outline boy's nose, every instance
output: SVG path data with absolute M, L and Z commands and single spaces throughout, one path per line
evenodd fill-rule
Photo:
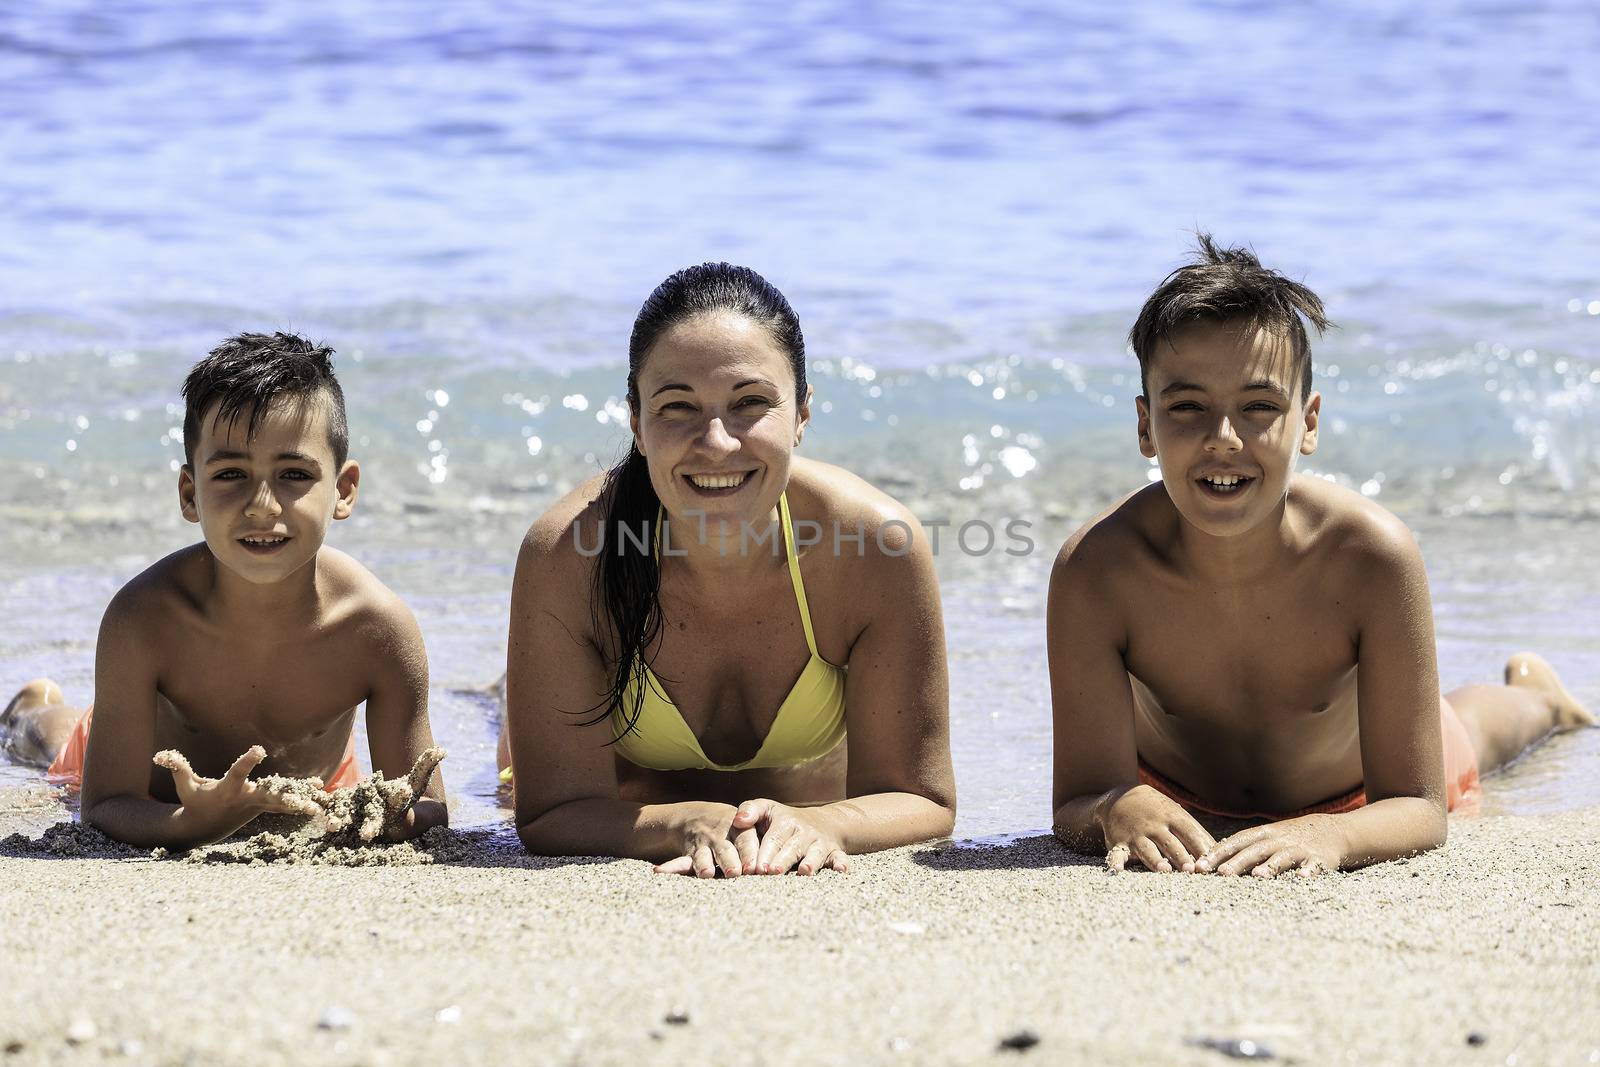
M 1221 451 L 1236 452 L 1242 448 L 1242 441 L 1227 416 L 1223 416 L 1211 434 L 1207 437 L 1206 448 L 1210 451 Z
M 267 481 L 263 480 L 258 485 L 245 510 L 246 515 L 253 517 L 262 516 L 274 516 L 282 511 Z

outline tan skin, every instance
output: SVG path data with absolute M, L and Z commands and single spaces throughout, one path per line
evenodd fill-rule
M 1106 855 L 1109 866 L 1260 875 L 1356 867 L 1437 847 L 1446 835 L 1435 644 L 1426 575 L 1415 542 L 1400 521 L 1360 495 L 1293 472 L 1296 458 L 1315 450 L 1321 401 L 1315 392 L 1303 403 L 1288 346 L 1232 323 L 1198 323 L 1173 336 L 1147 368 L 1148 396 L 1137 399 L 1140 451 L 1159 462 L 1163 481 L 1136 492 L 1077 532 L 1060 551 L 1052 576 L 1047 620 L 1055 737 L 1055 832 L 1074 849 Z M 1553 728 L 1594 721 L 1566 695 L 1542 659 L 1514 658 L 1508 686 L 1462 689 L 1450 694 L 1487 772 Z M 1295 812 L 1364 786 L 1369 803 L 1355 812 L 1284 818 L 1216 840 L 1194 815 L 1138 778 L 1138 759 L 1218 809 Z M 1230 493 L 1200 484 L 1207 475 L 1245 479 Z
M 248 413 L 230 423 L 207 416 L 195 453 L 196 467 L 180 473 L 179 494 L 183 515 L 200 525 L 206 540 L 166 557 L 134 579 L 115 596 L 102 621 L 96 656 L 96 699 L 82 786 L 83 820 L 132 845 L 187 847 L 223 838 L 265 812 L 312 813 L 307 802 L 269 793 L 250 779 L 253 772 L 329 778 L 342 760 L 357 706 L 365 701 L 373 767 L 391 777 L 404 776 L 432 739 L 427 717 L 427 663 L 419 629 L 405 605 L 353 559 L 322 544 L 330 521 L 349 516 L 360 484 L 357 463 L 335 464 L 322 402 L 276 404 L 248 438 Z M 436 774 L 395 835 L 407 838 L 448 820 L 442 783 Z M 187 757 L 152 766 L 152 755 L 169 748 Z
M 808 398 L 798 399 L 788 357 L 764 328 L 735 313 L 708 313 L 680 322 L 660 337 L 642 365 L 633 430 L 684 556 L 662 556 L 661 603 L 667 626 L 650 654 L 653 668 L 710 760 L 740 762 L 754 755 L 810 655 L 783 556 L 726 548 L 715 533 L 776 521 L 778 496 L 786 490 L 794 520 L 867 532 L 864 556 L 848 541 L 836 555 L 830 539 L 801 549 L 800 564 L 820 655 L 847 668 L 847 742 L 826 757 L 797 767 L 735 772 L 645 770 L 614 754 L 609 724 L 578 725 L 609 689 L 612 639 L 596 631 L 591 605 L 594 559 L 577 552 L 575 534 L 594 546 L 603 516 L 597 478 L 576 489 L 534 524 L 522 547 L 513 588 L 504 749 L 515 769 L 516 819 L 520 836 L 531 853 L 616 855 L 653 861 L 658 872 L 713 877 L 847 869 L 848 856 L 947 835 L 953 826 L 955 792 L 948 744 L 947 681 L 942 622 L 931 551 L 916 521 L 894 501 L 843 470 L 792 456 L 809 420 Z M 687 476 L 736 472 L 746 477 L 731 494 L 706 495 Z M 703 513 L 707 538 L 701 542 L 695 511 Z

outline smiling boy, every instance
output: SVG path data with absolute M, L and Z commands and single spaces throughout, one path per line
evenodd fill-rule
M 1056 834 L 1073 849 L 1105 855 L 1109 866 L 1262 875 L 1356 867 L 1437 847 L 1446 839 L 1446 809 L 1473 801 L 1480 773 L 1498 767 L 1551 730 L 1594 723 L 1539 657 L 1520 653 L 1507 664 L 1503 686 L 1470 686 L 1440 697 L 1428 587 L 1418 547 L 1401 521 L 1365 497 L 1295 471 L 1296 459 L 1316 449 L 1322 398 L 1313 391 L 1307 321 L 1320 332 L 1329 325 L 1316 294 L 1263 266 L 1246 249 L 1221 249 L 1202 235 L 1195 263 L 1173 272 L 1147 301 L 1131 333 L 1144 393 L 1137 400 L 1139 449 L 1159 464 L 1161 480 L 1132 494 L 1073 534 L 1057 557 L 1049 592 L 1048 643 L 1054 717 L 1054 821 Z M 1257 824 L 1216 842 L 1201 820 L 1243 820 Z
M 177 484 L 182 514 L 200 526 L 205 540 L 162 559 L 124 586 L 104 613 L 96 653 L 96 701 L 59 750 L 50 774 L 58 780 L 82 778 L 82 818 L 115 838 L 140 846 L 191 846 L 224 838 L 264 812 L 314 813 L 314 804 L 261 788 L 249 778 L 254 771 L 323 779 L 331 789 L 357 780 L 351 730 L 357 706 L 365 702 L 372 764 L 391 778 L 404 775 L 432 741 L 427 715 L 428 669 L 420 631 L 408 608 L 361 565 L 323 543 L 330 522 L 350 516 L 357 495 L 360 467 L 348 457 L 344 400 L 326 349 L 280 332 L 231 337 L 192 369 L 185 383 L 184 463 Z M 439 775 L 408 812 L 400 836 L 412 836 L 448 820 Z M 13 718 L 62 720 L 60 689 L 39 681 L 20 692 Z

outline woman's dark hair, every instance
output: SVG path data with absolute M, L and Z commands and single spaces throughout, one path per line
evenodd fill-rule
M 344 398 L 330 361 L 334 350 L 294 334 L 279 332 L 272 334 L 242 333 L 226 339 L 191 369 L 181 389 L 186 405 L 183 433 L 186 463 L 192 467 L 201 434 L 201 420 L 217 404 L 215 419 L 231 423 L 243 414 L 247 419 L 247 439 L 253 438 L 263 418 L 279 398 L 305 402 L 318 395 L 327 397 L 329 443 L 337 467 L 342 467 L 348 455 L 348 432 Z
M 1240 247 L 1219 248 L 1208 233 L 1198 234 L 1194 261 L 1171 272 L 1143 306 L 1128 338 L 1140 365 L 1142 392 L 1148 397 L 1148 370 L 1159 343 L 1194 321 L 1247 323 L 1252 330 L 1262 330 L 1288 341 L 1299 377 L 1302 402 L 1309 398 L 1312 386 L 1312 363 L 1310 345 L 1303 320 L 1314 326 L 1320 335 L 1331 326 L 1319 297 L 1309 288 L 1263 266 L 1251 250 Z
M 663 622 L 659 598 L 660 572 L 654 548 L 660 501 L 652 485 L 645 456 L 631 442 L 626 456 L 607 473 L 601 497 L 604 515 L 592 602 L 597 634 L 609 631 L 614 639 L 609 692 L 594 709 L 599 714 L 587 724 L 598 723 L 620 708 L 626 720 L 626 731 L 633 729 L 640 714 L 646 685 L 644 652 L 659 635 Z M 803 401 L 807 389 L 804 339 L 797 316 L 781 292 L 750 268 L 717 262 L 686 268 L 671 275 L 650 294 L 638 313 L 630 336 L 627 401 L 636 416 L 640 411 L 639 373 L 655 343 L 671 328 L 700 314 L 734 312 L 765 328 L 789 357 L 798 398 Z M 636 690 L 630 707 L 625 690 L 636 682 Z

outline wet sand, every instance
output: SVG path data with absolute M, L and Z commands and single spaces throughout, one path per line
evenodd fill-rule
M 517 1061 L 623 1064 L 717 1060 L 766 1063 L 1001 1061 L 1218 1064 L 1249 1046 L 1298 1063 L 1600 1063 L 1600 807 L 1560 815 L 1455 820 L 1446 850 L 1354 874 L 1267 883 L 1194 876 L 1111 875 L 1038 836 L 988 848 L 923 847 L 860 858 L 851 874 L 709 882 L 654 875 L 639 861 L 531 860 L 507 831 L 444 832 L 421 864 L 358 868 L 59 858 L 12 846 L 0 860 L 0 1063 L 89 1062 L 411 1063 Z M 38 829 L 55 814 L 49 790 L 0 789 L 0 835 Z M 1025 1034 L 1038 1043 L 1019 1051 L 1001 1044 Z

